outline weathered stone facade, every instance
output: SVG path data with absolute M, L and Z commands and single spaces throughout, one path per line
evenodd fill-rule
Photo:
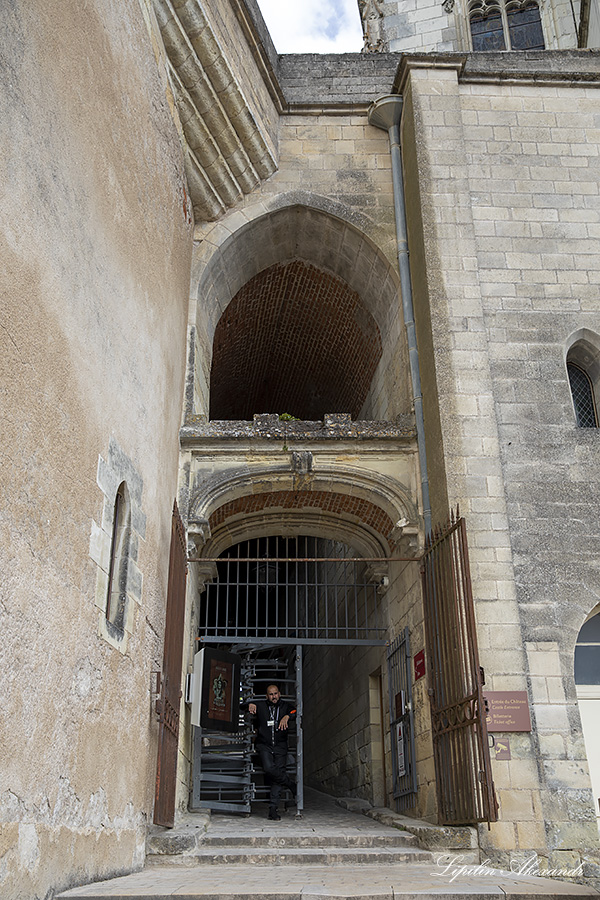
M 192 233 L 181 147 L 168 104 L 165 73 L 159 67 L 139 5 L 67 2 L 56 8 L 35 2 L 9 4 L 2 13 L 2 198 L 0 202 L 2 258 L 1 359 L 2 420 L 0 541 L 3 698 L 0 731 L 0 893 L 5 899 L 45 897 L 62 887 L 143 866 L 145 830 L 152 804 L 157 728 L 151 709 L 151 671 L 161 659 L 171 506 L 177 485 L 178 449 L 176 439 L 184 381 L 185 333 Z M 99 617 L 106 609 L 106 590 L 97 592 L 107 568 L 107 547 L 117 488 L 128 484 L 132 522 L 126 648 L 119 649 L 99 634 Z
M 139 5 L 95 0 L 50 11 L 45 4 L 14 2 L 5 17 L 2 237 L 3 248 L 2 367 L 2 670 L 6 684 L 0 745 L 0 885 L 6 900 L 47 897 L 63 886 L 141 868 L 155 776 L 157 731 L 150 674 L 161 667 L 172 503 L 176 496 L 193 545 L 189 576 L 182 671 L 192 663 L 204 583 L 215 576 L 213 557 L 251 535 L 308 534 L 366 557 L 418 557 L 424 538 L 423 476 L 428 475 L 434 522 L 459 505 L 467 523 L 479 647 L 489 689 L 527 691 L 533 731 L 510 735 L 512 759 L 491 761 L 501 814 L 479 838 L 484 857 L 504 866 L 537 853 L 541 868 L 585 865 L 586 877 L 598 872 L 598 835 L 573 673 L 575 641 L 583 622 L 599 607 L 597 429 L 576 427 L 565 359 L 575 347 L 593 363 L 600 346 L 599 54 L 579 50 L 570 4 L 544 3 L 541 18 L 549 51 L 472 54 L 463 4 L 363 3 L 371 28 L 364 55 L 277 57 L 254 0 L 140 0 Z M 382 805 L 393 803 L 386 649 L 329 647 L 307 652 L 309 698 L 307 776 L 331 790 Z M 398 255 L 389 136 L 369 123 L 369 105 L 389 93 L 403 96 L 401 137 L 408 239 L 424 412 L 428 473 L 419 461 Z M 372 574 L 381 582 L 390 640 L 408 626 L 413 654 L 426 647 L 418 564 L 392 560 Z M 436 821 L 438 807 L 426 677 L 413 685 L 417 788 L 413 814 Z M 191 764 L 191 725 L 182 698 L 177 803 L 187 807 Z M 338 681 L 329 733 L 320 699 Z M 597 33 L 597 3 L 589 6 L 588 47 Z M 108 615 L 113 592 L 120 616 Z

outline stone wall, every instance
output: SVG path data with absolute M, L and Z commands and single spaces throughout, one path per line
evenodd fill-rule
M 388 0 L 380 3 L 383 16 L 382 26 L 387 48 L 395 52 L 434 52 L 457 51 L 468 52 L 472 47 L 468 14 L 469 3 L 465 0 L 450 0 L 441 4 L 430 0 Z M 552 3 L 539 3 L 543 34 L 546 49 L 572 49 L 577 47 L 577 25 L 579 21 L 579 0 L 572 4 L 563 0 L 553 0 Z M 599 46 L 591 42 L 587 46 Z
M 426 420 L 434 424 L 431 463 L 438 488 L 433 505 L 441 513 L 445 495 L 450 506 L 459 502 L 468 526 L 481 658 L 490 690 L 528 690 L 534 731 L 510 736 L 512 761 L 492 761 L 500 805 L 500 821 L 482 834 L 483 851 L 499 864 L 536 852 L 550 866 L 574 865 L 597 846 L 597 833 L 573 679 L 573 647 L 581 623 L 598 601 L 595 544 L 598 538 L 595 430 L 576 428 L 564 361 L 570 338 L 580 328 L 597 329 L 599 261 L 597 250 L 599 145 L 595 112 L 598 86 L 573 86 L 573 79 L 593 79 L 594 61 L 586 54 L 545 54 L 545 86 L 527 80 L 538 60 L 522 59 L 521 83 L 497 84 L 503 61 L 487 55 L 485 69 L 495 71 L 495 83 L 482 83 L 475 58 L 459 80 L 448 56 L 442 65 L 410 71 L 405 83 L 404 137 L 407 178 L 419 179 L 409 196 L 409 212 L 415 292 L 426 379 Z M 514 76 L 521 65 L 514 57 L 508 61 Z
M 3 698 L 0 732 L 1 895 L 6 900 L 42 898 L 63 887 L 141 867 L 144 857 L 145 824 L 152 810 L 157 728 L 151 709 L 150 670 L 161 664 L 171 511 L 177 487 L 177 432 L 182 391 L 191 237 L 180 146 L 153 50 L 153 41 L 138 5 L 102 0 L 59 4 L 16 1 L 3 10 L 3 72 L 1 158 L 2 327 L 0 331 L 2 408 L 0 540 Z M 105 538 L 120 478 L 129 482 L 134 528 L 129 586 L 131 615 L 126 649 L 113 646 L 99 634 L 98 581 L 107 566 Z

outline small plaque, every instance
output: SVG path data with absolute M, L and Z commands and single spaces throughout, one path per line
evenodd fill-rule
M 487 726 L 488 732 L 524 732 L 531 731 L 531 724 L 527 692 L 519 692 L 485 691 L 484 696 L 488 703 Z
M 405 695 L 404 691 L 399 691 L 395 696 L 395 718 L 400 719 L 405 713 Z
M 510 742 L 508 737 L 504 737 L 496 739 L 494 744 L 495 754 L 495 759 L 500 760 L 510 760 L 511 758 Z
M 397 723 L 397 732 L 396 736 L 397 740 L 398 778 L 402 777 L 406 775 L 406 764 L 404 748 L 404 729 L 402 723 Z
M 425 651 L 421 649 L 414 657 L 414 680 L 416 681 L 425 675 L 426 668 L 425 665 Z

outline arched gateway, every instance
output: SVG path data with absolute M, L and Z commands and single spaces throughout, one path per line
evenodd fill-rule
M 366 220 L 359 222 L 340 205 L 301 193 L 279 197 L 272 210 L 250 207 L 235 216 L 236 229 L 228 229 L 228 218 L 208 232 L 197 250 L 192 287 L 195 306 L 191 331 L 186 414 L 181 439 L 187 508 L 184 517 L 191 542 L 188 588 L 189 666 L 198 646 L 217 647 L 240 655 L 248 691 L 264 689 L 259 677 L 293 679 L 288 689 L 305 696 L 299 739 L 305 735 L 304 773 L 336 794 L 350 792 L 383 802 L 386 798 L 380 683 L 387 682 L 386 643 L 398 633 L 400 616 L 388 599 L 415 591 L 419 568 L 413 564 L 422 531 L 418 497 L 419 476 L 398 279 L 391 262 L 395 249 Z M 191 803 L 249 808 L 249 794 L 260 795 L 259 786 L 251 787 L 245 761 L 232 773 L 230 756 L 244 761 L 248 753 L 211 752 L 216 738 L 184 721 L 180 755 L 191 759 Z M 410 758 L 410 729 L 406 729 L 406 760 Z M 407 775 L 413 790 L 414 764 Z
M 236 721 L 226 736 L 200 708 L 199 675 L 220 652 L 234 668 L 222 677 L 235 692 L 241 679 L 245 698 L 261 696 L 270 680 L 279 681 L 300 707 L 295 752 L 301 810 L 303 777 L 337 795 L 350 795 L 431 815 L 436 806 L 433 736 L 428 718 L 420 715 L 415 733 L 408 633 L 424 648 L 425 627 L 418 561 L 424 546 L 419 463 L 399 284 L 383 241 L 326 201 L 296 194 L 278 199 L 275 208 L 236 213 L 233 231 L 226 220 L 207 233 L 198 248 L 193 280 L 194 299 L 184 423 L 180 433 L 182 457 L 181 507 L 188 537 L 189 568 L 184 643 L 184 668 L 191 673 L 192 694 L 180 727 L 177 789 L 179 806 L 201 807 L 250 812 L 252 802 L 267 796 L 253 769 L 250 733 Z M 459 690 L 454 699 L 469 730 L 481 716 Z M 449 801 L 450 819 L 473 806 L 469 781 L 466 804 Z M 418 706 L 426 703 L 425 680 L 414 683 Z M 458 684 L 464 676 L 450 659 L 448 674 Z M 174 758 L 162 771 L 175 784 Z M 172 803 L 159 822 L 169 824 L 175 810 Z M 470 768 L 479 772 L 476 747 Z M 417 765 L 424 776 L 417 794 Z

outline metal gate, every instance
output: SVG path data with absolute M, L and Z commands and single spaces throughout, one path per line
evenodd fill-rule
M 185 592 L 187 565 L 186 554 L 185 530 L 175 501 L 172 514 L 171 537 L 166 612 L 163 665 L 160 687 L 160 695 L 156 701 L 156 709 L 159 719 L 159 734 L 153 823 L 173 828 L 174 822 L 181 686 L 184 625 L 185 621 Z
M 198 642 L 230 649 L 245 656 L 241 689 L 244 699 L 263 698 L 269 681 L 287 683 L 298 709 L 297 734 L 289 764 L 297 769 L 297 810 L 303 808 L 302 701 L 302 659 L 304 646 L 325 644 L 354 645 L 385 645 L 387 633 L 379 592 L 381 579 L 369 572 L 368 562 L 382 562 L 354 557 L 350 548 L 340 543 L 311 536 L 284 537 L 268 536 L 237 543 L 213 561 L 218 572 L 215 581 L 207 584 L 201 603 Z M 214 809 L 250 812 L 250 802 L 268 798 L 268 791 L 260 782 L 253 758 L 252 733 L 242 716 L 238 735 L 210 735 L 195 727 L 191 809 L 207 806 Z M 287 661 L 287 674 L 280 674 L 273 667 L 274 658 Z M 261 681 L 261 667 L 268 673 Z
M 334 643 L 350 645 L 385 644 L 386 628 L 380 604 L 379 582 L 369 575 L 365 560 L 351 556 L 350 547 L 310 536 L 291 538 L 272 536 L 245 541 L 230 548 L 216 560 L 217 578 L 206 586 L 200 617 L 200 636 L 204 642 L 280 645 Z M 337 552 L 323 554 L 333 546 Z
M 415 806 L 417 793 L 411 677 L 410 670 L 410 658 L 409 629 L 405 628 L 390 645 L 387 652 L 392 750 L 393 778 L 393 795 L 399 812 Z
M 498 808 L 492 779 L 484 700 L 482 692 L 483 676 L 479 663 L 465 524 L 457 509 L 456 518 L 452 514 L 446 526 L 437 529 L 427 537 L 421 568 L 430 680 L 431 713 L 438 802 L 442 824 L 462 824 L 497 821 Z

